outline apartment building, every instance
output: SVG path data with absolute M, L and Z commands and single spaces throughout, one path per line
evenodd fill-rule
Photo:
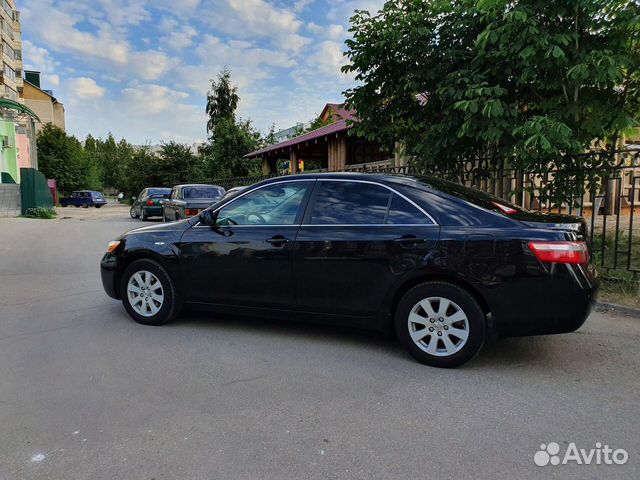
M 34 71 L 24 71 L 24 78 L 23 96 L 25 105 L 38 116 L 39 120 L 36 124 L 36 132 L 39 132 L 46 124 L 51 123 L 65 131 L 65 112 L 64 105 L 58 101 L 51 90 L 45 90 L 41 88 L 40 79 L 40 72 Z
M 0 0 L 0 34 L 2 41 L 1 49 L 2 65 L 2 69 L 0 72 L 0 97 L 8 98 L 23 103 L 23 76 L 22 53 L 22 45 L 20 19 L 19 13 L 16 9 L 15 0 Z

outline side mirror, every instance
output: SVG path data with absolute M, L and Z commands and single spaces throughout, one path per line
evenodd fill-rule
M 199 218 L 200 223 L 209 227 L 213 227 L 217 224 L 218 213 L 208 209 L 200 213 Z

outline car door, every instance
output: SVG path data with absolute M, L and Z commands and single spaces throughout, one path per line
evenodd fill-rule
M 181 243 L 181 259 L 182 277 L 187 298 L 193 301 L 236 306 L 287 310 L 295 308 L 295 293 L 292 282 L 291 254 L 304 209 L 313 186 L 314 180 L 291 180 L 264 185 L 249 191 L 217 210 L 217 223 L 214 227 L 196 225 L 184 234 Z
M 300 310 L 311 313 L 345 315 L 357 317 L 370 317 L 378 314 L 383 303 L 393 286 L 416 270 L 438 242 L 439 227 L 427 213 L 403 195 L 384 184 L 366 181 L 318 179 L 314 194 L 306 211 L 304 221 L 298 232 L 294 254 L 294 281 Z

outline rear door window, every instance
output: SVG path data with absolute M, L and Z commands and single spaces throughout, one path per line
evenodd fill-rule
M 340 181 L 323 181 L 318 185 L 319 190 L 316 196 L 309 223 L 313 225 L 359 225 L 384 224 L 392 193 L 391 191 L 381 186 L 367 183 Z
M 429 218 L 413 204 L 396 194 L 393 195 L 386 222 L 387 224 L 402 225 L 417 225 L 430 224 L 434 223 Z

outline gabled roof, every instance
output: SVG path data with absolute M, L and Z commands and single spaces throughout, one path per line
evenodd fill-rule
M 355 110 L 350 110 L 345 108 L 344 104 L 327 103 L 319 117 L 324 118 L 327 114 L 331 114 L 331 119 L 336 119 L 333 123 L 290 139 L 284 141 L 280 143 L 268 146 L 259 150 L 252 152 L 244 156 L 244 158 L 256 158 L 268 153 L 287 148 L 332 134 L 344 132 L 349 130 L 348 122 L 356 120 L 357 116 Z
M 28 85 L 33 88 L 50 97 L 51 98 L 53 103 L 60 103 L 50 90 L 44 90 L 41 88 L 25 79 L 23 79 L 23 83 Z
M 267 153 L 281 149 L 295 146 L 296 145 L 329 135 L 347 131 L 350 128 L 347 124 L 347 120 L 343 119 L 328 125 L 312 131 L 277 144 L 271 145 L 259 150 L 250 153 L 244 156 L 244 158 L 256 158 Z

